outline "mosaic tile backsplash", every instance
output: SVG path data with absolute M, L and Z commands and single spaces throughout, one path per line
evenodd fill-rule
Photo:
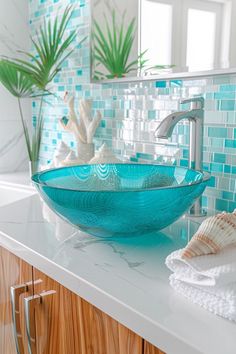
M 236 207 L 236 76 L 217 76 L 204 79 L 188 80 L 154 81 L 136 83 L 104 84 L 90 84 L 90 52 L 89 38 L 81 45 L 75 44 L 73 54 L 64 64 L 63 70 L 54 80 L 52 88 L 56 95 L 50 97 L 44 107 L 45 124 L 41 155 L 41 163 L 44 165 L 50 162 L 57 145 L 62 139 L 74 149 L 75 143 L 71 135 L 61 130 L 57 119 L 69 113 L 62 99 L 65 91 L 75 94 L 76 98 L 93 98 L 93 110 L 99 109 L 103 116 L 100 126 L 97 131 L 95 141 L 97 149 L 104 141 L 112 148 L 115 154 L 123 160 L 130 160 L 134 162 L 150 162 L 172 164 L 187 166 L 188 162 L 189 127 L 187 121 L 179 122 L 170 141 L 158 140 L 154 137 L 154 132 L 160 121 L 168 114 L 179 109 L 179 99 L 201 94 L 205 99 L 204 146 L 204 169 L 211 172 L 212 179 L 203 196 L 203 204 L 207 207 L 220 210 L 233 211 Z M 78 41 L 89 34 L 89 26 L 90 6 L 88 0 L 30 0 L 30 18 L 32 36 L 45 17 L 54 15 L 63 10 L 68 3 L 74 4 L 75 8 L 69 30 L 76 27 L 78 31 Z M 33 116 L 38 107 L 36 100 L 33 104 Z

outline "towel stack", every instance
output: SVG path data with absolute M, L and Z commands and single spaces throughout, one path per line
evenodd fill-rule
M 179 293 L 183 295 L 193 302 L 214 313 L 230 320 L 236 321 L 236 244 L 233 242 L 224 247 L 221 247 L 216 253 L 197 255 L 190 258 L 182 255 L 188 254 L 188 247 L 192 248 L 193 240 L 186 248 L 175 251 L 167 257 L 166 262 L 167 267 L 174 273 L 170 275 L 170 285 Z M 225 235 L 224 228 L 221 229 L 220 238 L 236 237 L 236 231 L 233 219 L 230 219 L 230 227 L 232 227 L 232 233 Z M 194 240 L 199 239 L 199 234 L 204 242 L 208 242 L 210 240 L 205 240 L 205 236 L 212 238 L 210 234 L 203 236 L 202 232 L 198 232 Z M 231 215 L 235 217 L 235 213 Z M 201 225 L 199 229 L 201 231 Z

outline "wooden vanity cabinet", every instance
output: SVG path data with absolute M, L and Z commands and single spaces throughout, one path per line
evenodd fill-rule
M 52 295 L 50 299 L 45 298 L 42 302 L 35 314 L 36 322 L 36 328 L 37 354 L 129 354 L 165 354 L 156 348 L 136 334 L 97 308 L 70 291 L 38 270 L 34 268 L 34 279 L 41 279 L 42 281 L 36 289 L 40 289 L 41 293 L 49 291 L 56 291 Z M 47 335 L 43 333 L 44 329 L 47 333 Z M 44 341 L 47 337 L 47 342 Z M 44 348 L 47 348 L 46 352 Z
M 63 286 L 43 273 L 1 247 L 0 248 L 0 354 L 50 354 L 164 354 L 164 353 L 112 318 Z M 13 285 L 18 292 L 18 286 L 24 284 L 28 286 L 15 295 L 16 303 L 19 298 L 19 310 L 16 314 L 16 321 L 18 336 L 18 352 L 16 348 L 16 343 L 14 337 L 14 327 L 12 317 L 12 309 L 10 292 L 14 290 Z M 27 350 L 30 345 L 30 351 Z
M 50 298 L 45 297 L 40 305 L 35 308 L 36 331 L 37 354 L 119 354 L 143 354 L 143 339 L 101 311 L 44 274 L 38 270 L 34 268 L 34 278 L 43 280 L 38 289 L 42 294 L 46 291 L 55 291 Z
M 17 336 L 18 348 L 19 353 L 27 353 L 27 339 L 25 327 L 25 320 L 23 315 L 23 297 L 32 295 L 33 293 L 32 281 L 33 267 L 11 253 L 4 248 L 0 246 L 0 354 L 16 354 L 17 352 L 14 334 Z M 11 291 L 13 296 L 15 296 L 15 323 L 13 323 L 11 300 Z

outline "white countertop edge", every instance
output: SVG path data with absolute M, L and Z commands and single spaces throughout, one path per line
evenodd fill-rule
M 152 344 L 168 354 L 174 354 L 178 353 L 185 354 L 200 354 L 201 352 L 190 343 L 184 342 L 173 333 L 170 332 L 167 328 L 163 328 L 158 323 L 153 321 L 107 293 L 82 278 L 77 276 L 71 272 L 53 262 L 49 259 L 39 254 L 11 237 L 0 231 L 0 245 L 28 263 L 44 273 L 64 286 L 113 318 L 139 335 Z

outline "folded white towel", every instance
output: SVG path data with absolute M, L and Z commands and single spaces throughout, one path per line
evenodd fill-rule
M 170 284 L 175 290 L 189 299 L 193 302 L 214 313 L 230 320 L 236 321 L 236 246 L 232 246 L 221 250 L 221 252 L 214 254 L 195 257 L 188 259 L 181 259 L 182 249 L 175 251 L 167 257 L 166 262 L 167 267 L 174 273 L 170 275 Z
M 183 250 L 182 249 L 175 251 L 169 255 L 166 259 L 166 265 L 171 271 L 175 273 L 175 278 L 184 281 L 190 284 L 205 286 L 216 286 L 225 285 L 232 282 L 236 282 L 236 246 L 231 245 L 223 249 L 217 254 L 204 255 L 195 257 L 188 259 L 182 259 L 181 256 Z
M 195 285 L 191 285 L 183 281 L 181 281 L 175 278 L 175 274 L 170 275 L 170 284 L 176 291 L 190 300 L 194 303 L 217 315 L 221 316 L 232 321 L 236 321 L 236 282 L 226 285 L 218 287 L 206 286 L 204 287 Z

